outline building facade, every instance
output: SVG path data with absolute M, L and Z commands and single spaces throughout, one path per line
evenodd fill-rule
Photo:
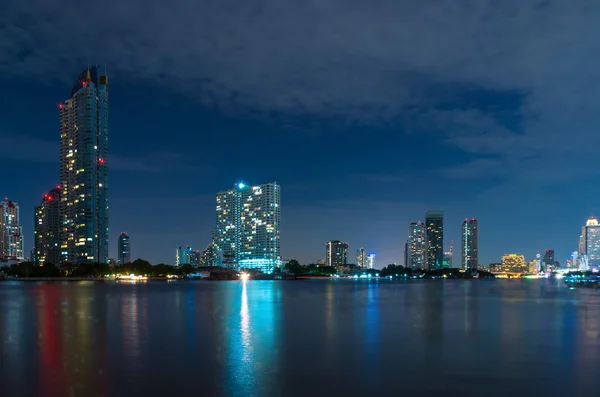
M 61 261 L 72 263 L 108 263 L 108 132 L 108 77 L 99 75 L 97 67 L 93 66 L 85 69 L 77 78 L 72 88 L 70 98 L 59 105 L 60 119 L 60 166 L 61 198 L 60 205 L 62 229 L 61 234 Z
M 333 241 L 328 241 L 326 244 L 326 266 L 332 266 L 336 267 L 339 266 L 343 266 L 347 264 L 347 256 L 348 244 L 349 243 L 335 240 Z
M 462 247 L 461 251 L 462 255 L 462 259 L 461 266 L 463 270 L 476 270 L 478 267 L 478 222 L 475 218 L 469 220 L 467 219 L 463 220 L 461 236 L 462 242 Z
M 364 267 L 365 267 L 366 263 L 366 256 L 364 248 L 361 247 L 361 248 L 357 250 L 356 255 L 356 262 L 357 266 Z
M 24 259 L 22 226 L 20 224 L 20 212 L 19 205 L 15 202 L 6 199 L 6 200 L 0 202 L 0 257 L 20 260 Z
M 419 221 L 420 222 L 414 222 L 409 225 L 409 233 L 407 245 L 407 266 L 414 269 L 427 269 L 428 265 L 427 258 L 427 229 L 425 224 Z
M 443 211 L 426 211 L 426 222 L 428 251 L 427 256 L 428 266 L 428 270 L 433 270 L 443 268 L 443 263 L 444 252 L 443 245 L 443 236 L 444 232 L 443 225 Z
M 582 229 L 582 234 L 580 240 L 580 254 L 587 256 L 587 263 L 586 267 L 589 269 L 600 268 L 600 225 L 597 219 L 592 217 L 587 220 L 586 225 Z
M 519 254 L 507 254 L 502 257 L 502 268 L 503 272 L 526 273 L 528 269 L 526 265 L 524 256 Z
M 221 253 L 222 264 L 233 269 L 259 269 L 265 273 L 272 273 L 276 267 L 281 267 L 280 238 L 280 186 L 274 182 L 255 186 L 249 186 L 242 183 L 236 184 L 235 188 L 217 193 L 216 200 L 216 227 L 213 233 L 213 244 Z
M 37 264 L 45 264 L 50 263 L 60 267 L 61 259 L 60 250 L 61 242 L 61 229 L 60 206 L 60 202 L 61 194 L 58 187 L 45 194 L 40 205 L 35 207 L 34 220 L 34 250 L 33 261 Z
M 547 249 L 544 254 L 542 261 L 542 271 L 545 272 L 552 270 L 555 266 L 555 254 L 554 250 Z
M 126 232 L 122 232 L 118 239 L 118 258 L 119 264 L 124 264 L 131 263 L 131 253 L 130 238 Z
M 193 250 L 190 246 L 181 246 L 177 248 L 176 253 L 176 266 L 187 265 L 185 264 L 190 264 L 190 257 Z
M 366 268 L 369 269 L 374 269 L 375 267 L 375 262 L 376 254 L 374 253 L 369 253 L 367 256 L 367 263 Z

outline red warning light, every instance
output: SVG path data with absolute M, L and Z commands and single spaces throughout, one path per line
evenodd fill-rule
M 85 87 L 86 83 L 85 80 L 84 82 L 83 80 L 82 85 L 84 85 Z
M 102 158 L 100 158 L 99 161 L 100 164 L 104 164 L 105 160 Z
M 61 185 L 60 184 L 56 186 L 57 189 L 61 189 Z
M 59 104 L 59 108 L 63 109 L 61 108 L 63 108 L 63 104 Z

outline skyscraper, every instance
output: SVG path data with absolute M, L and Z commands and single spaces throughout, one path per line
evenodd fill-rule
M 548 269 L 552 269 L 555 265 L 555 255 L 554 250 L 547 249 L 544 254 L 542 261 L 542 271 L 546 272 Z
M 347 262 L 347 255 L 348 243 L 335 240 L 333 241 L 328 241 L 326 244 L 326 266 L 333 266 L 335 267 L 340 266 L 344 266 Z
M 19 205 L 15 202 L 5 199 L 4 201 L 0 201 L 0 257 L 5 258 L 9 258 L 24 259 L 22 226 L 20 224 L 20 216 Z
M 61 240 L 60 235 L 61 231 L 60 214 L 60 190 L 58 187 L 45 194 L 40 205 L 35 207 L 34 230 L 34 261 L 38 264 L 50 263 L 59 266 L 61 262 L 60 250 Z
M 462 247 L 461 251 L 462 255 L 462 261 L 461 265 L 463 270 L 477 270 L 478 264 L 478 221 L 474 218 L 470 220 L 464 219 L 462 226 Z
M 181 246 L 177 248 L 176 255 L 176 266 L 187 265 L 185 264 L 190 264 L 190 256 L 193 250 L 190 246 Z
M 376 254 L 374 253 L 369 253 L 367 256 L 367 269 L 374 269 L 375 267 L 375 262 Z
M 60 166 L 61 196 L 60 207 L 62 228 L 61 235 L 61 258 L 63 262 L 79 263 L 108 262 L 108 104 L 108 78 L 98 74 L 97 66 L 85 68 L 78 76 L 72 88 L 70 98 L 59 105 L 60 119 Z
M 122 232 L 118 239 L 118 260 L 120 265 L 124 264 L 131 263 L 131 259 L 130 238 L 126 232 Z
M 407 266 L 414 269 L 427 269 L 427 233 L 425 224 L 420 221 L 418 222 L 414 222 L 409 225 L 408 241 L 407 246 L 408 250 L 407 255 Z
M 587 256 L 587 268 L 596 268 L 600 267 L 600 225 L 597 219 L 593 217 L 590 217 L 582 229 L 582 234 L 580 240 L 580 254 Z
M 364 248 L 361 247 L 356 253 L 356 262 L 357 266 L 364 267 L 365 267 L 366 263 L 366 256 Z
M 443 265 L 444 250 L 443 249 L 443 211 L 426 211 L 427 245 L 428 243 L 427 256 L 428 270 L 440 269 Z
M 213 244 L 220 252 L 223 265 L 236 269 L 259 269 L 265 273 L 272 273 L 275 268 L 281 266 L 280 241 L 280 186 L 274 182 L 255 186 L 249 186 L 242 183 L 236 184 L 235 188 L 217 193 L 216 200 L 216 228 L 213 234 Z

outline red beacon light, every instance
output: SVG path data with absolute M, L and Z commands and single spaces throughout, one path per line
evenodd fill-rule
M 102 158 L 101 158 L 98 160 L 99 164 L 104 164 L 105 162 L 106 161 Z

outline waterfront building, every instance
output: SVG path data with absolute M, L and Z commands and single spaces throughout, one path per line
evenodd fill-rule
M 374 253 L 369 253 L 367 256 L 367 269 L 374 269 L 375 267 L 375 260 L 376 254 Z
M 122 232 L 118 239 L 118 258 L 119 264 L 124 264 L 131 263 L 131 256 L 130 239 L 127 233 Z
M 196 267 L 200 266 L 201 256 L 200 252 L 197 250 L 193 250 L 190 254 L 190 264 L 195 267 Z
M 177 248 L 176 253 L 176 266 L 182 266 L 180 265 L 190 264 L 190 255 L 193 249 L 189 246 L 181 246 Z
M 339 266 L 343 266 L 347 264 L 347 257 L 348 243 L 335 240 L 333 241 L 328 241 L 326 244 L 326 266 L 332 266 L 336 267 Z
M 542 271 L 547 272 L 549 272 L 554 266 L 555 268 L 555 254 L 554 250 L 547 249 L 544 254 L 542 261 Z
M 60 173 L 61 189 L 60 212 L 62 228 L 61 233 L 61 261 L 72 263 L 108 263 L 108 131 L 108 79 L 106 75 L 100 75 L 96 66 L 85 68 L 77 77 L 71 91 L 70 98 L 59 105 L 60 121 Z
M 414 269 L 427 269 L 427 232 L 426 225 L 420 221 L 414 222 L 409 225 L 409 233 L 407 245 L 408 252 L 407 253 L 407 266 Z
M 538 274 L 539 268 L 539 264 L 537 260 L 533 259 L 534 260 L 529 261 L 528 268 L 528 273 L 534 274 Z
M 490 263 L 489 267 L 489 271 L 493 273 L 500 273 L 503 271 L 502 264 L 503 263 Z
M 600 225 L 597 219 L 592 217 L 587 220 L 586 225 L 582 227 L 582 233 L 580 239 L 580 244 L 579 254 L 587 256 L 587 268 L 596 268 L 600 267 Z
M 4 201 L 0 201 L 0 258 L 5 259 L 13 259 L 24 260 L 23 241 L 23 234 L 22 227 L 20 224 L 20 211 L 19 206 L 16 202 L 6 199 Z
M 469 220 L 465 219 L 462 225 L 462 247 L 461 251 L 462 255 L 462 261 L 461 266 L 464 271 L 477 269 L 478 263 L 478 221 L 474 218 Z
M 265 273 L 272 273 L 276 267 L 281 267 L 280 240 L 280 186 L 274 182 L 255 186 L 249 186 L 242 183 L 236 184 L 234 188 L 217 193 L 216 200 L 216 227 L 213 233 L 213 244 L 220 251 L 223 265 L 237 270 L 244 269 L 259 269 Z
M 356 255 L 356 263 L 358 267 L 364 268 L 366 264 L 366 256 L 364 248 L 361 247 L 361 248 L 357 250 Z
M 525 264 L 525 259 L 523 255 L 517 254 L 505 254 L 502 258 L 502 270 L 505 272 L 509 272 L 524 273 L 528 270 Z
M 37 264 L 53 264 L 60 267 L 61 259 L 60 251 L 61 239 L 60 196 L 61 196 L 59 187 L 51 190 L 43 196 L 41 203 L 34 208 L 34 254 L 32 260 Z
M 200 266 L 207 267 L 217 267 L 222 266 L 222 263 L 219 251 L 213 244 L 209 244 L 202 254 L 202 257 L 200 262 Z
M 444 254 L 443 245 L 443 211 L 426 211 L 427 244 L 427 263 L 428 270 L 433 270 L 443 268 L 443 258 Z

